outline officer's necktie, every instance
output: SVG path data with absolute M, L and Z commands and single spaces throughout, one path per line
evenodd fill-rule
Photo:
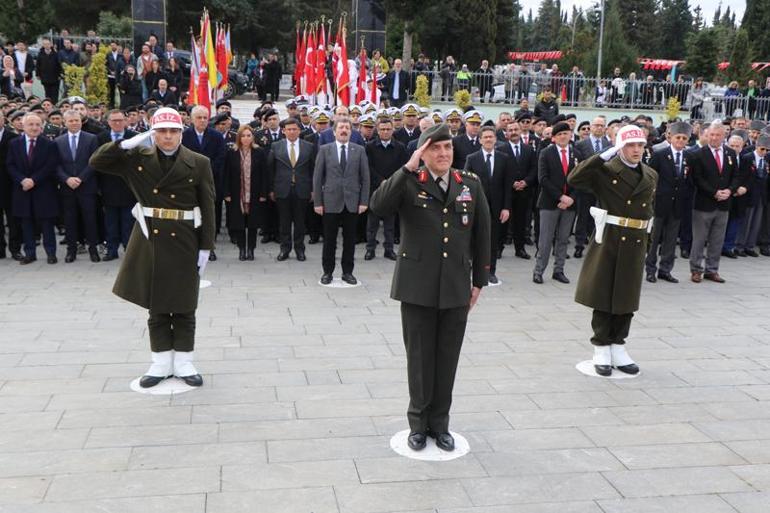
M 723 167 L 721 159 L 719 150 L 715 150 L 714 152 L 714 156 L 718 170 L 720 175 L 722 174 Z
M 675 163 L 676 167 L 677 177 L 681 177 L 682 175 L 681 160 L 681 152 L 676 152 L 676 158 Z
M 112 132 L 112 141 L 115 142 L 119 140 L 120 138 L 120 134 Z
M 31 161 L 33 156 L 36 140 L 36 139 L 32 138 L 34 139 L 30 139 L 30 142 L 28 152 L 28 160 Z
M 340 166 L 344 173 L 347 163 L 346 147 L 345 145 L 341 145 L 340 162 Z
M 444 188 L 444 183 L 445 183 L 442 178 L 443 177 L 436 177 L 435 182 L 442 194 L 442 200 L 444 200 L 445 201 L 447 196 L 447 192 Z
M 70 142 L 70 148 L 73 162 L 75 159 L 76 161 L 77 145 L 77 136 L 75 135 L 71 135 Z
M 517 160 L 519 157 L 519 146 L 520 145 L 516 144 L 513 146 L 514 156 Z
M 594 148 L 595 153 L 600 153 L 601 149 L 601 147 L 599 139 L 595 139 Z
M 766 171 L 764 165 L 764 159 L 760 157 L 757 168 L 758 170 L 758 175 L 760 178 L 764 178 L 766 174 Z
M 202 148 L 203 142 L 203 136 L 204 135 L 200 134 L 196 137 L 198 138 L 199 146 L 201 146 Z
M 289 156 L 292 167 L 295 167 L 296 161 L 296 157 L 295 146 L 293 142 L 291 142 L 290 145 L 290 149 Z
M 562 169 L 565 179 L 568 173 L 569 167 L 567 156 L 567 152 L 566 148 L 561 148 L 561 161 Z M 567 189 L 566 178 L 563 188 L 563 193 L 566 195 Z
M 494 177 L 493 176 L 492 161 L 491 163 L 492 154 L 487 152 L 486 157 L 486 164 L 487 172 L 490 178 Z

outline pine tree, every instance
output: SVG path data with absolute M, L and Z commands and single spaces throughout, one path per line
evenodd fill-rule
M 655 16 L 656 6 L 656 0 L 624 0 L 622 9 L 618 9 L 627 41 L 638 49 L 645 55 L 653 55 L 655 43 L 654 38 L 650 36 L 658 31 L 658 21 Z
M 495 48 L 496 62 L 506 62 L 508 53 L 514 49 L 518 30 L 520 6 L 518 0 L 498 0 L 496 12 L 495 16 L 497 25 L 496 29 Z
M 720 24 L 721 18 L 721 0 L 718 5 L 716 10 L 715 10 L 712 22 L 712 26 L 716 26 Z
M 770 45 L 770 30 L 767 30 L 767 21 L 770 14 L 770 0 L 746 0 L 746 8 L 741 25 L 741 27 L 747 31 L 748 38 L 755 56 L 767 56 Z
M 35 42 L 37 37 L 51 26 L 53 19 L 52 13 L 54 9 L 49 0 L 0 0 L 0 34 L 13 41 L 21 40 L 30 44 Z
M 729 79 L 738 81 L 740 85 L 745 85 L 749 79 L 754 77 L 755 74 L 751 68 L 752 58 L 752 53 L 746 29 L 741 28 L 737 31 L 730 59 L 730 65 L 726 72 Z
M 602 76 L 608 76 L 615 67 L 620 67 L 623 73 L 629 73 L 637 68 L 636 56 L 638 51 L 630 44 L 626 38 L 618 8 L 618 0 L 606 0 L 605 7 L 604 37 L 602 67 Z M 584 65 L 588 75 L 596 75 L 597 67 L 598 40 L 588 57 L 588 61 Z
M 690 11 L 689 0 L 662 0 L 656 17 L 659 37 L 657 44 L 656 56 L 669 59 L 684 59 L 686 52 L 686 46 L 685 41 L 693 29 L 693 19 Z
M 702 10 L 701 6 L 697 5 L 693 11 L 693 17 L 692 30 L 696 32 L 701 31 L 704 27 L 704 22 Z
M 686 67 L 688 74 L 697 77 L 702 77 L 707 81 L 711 81 L 716 74 L 720 50 L 719 43 L 720 45 L 716 27 L 711 27 L 692 34 L 687 43 L 687 62 Z

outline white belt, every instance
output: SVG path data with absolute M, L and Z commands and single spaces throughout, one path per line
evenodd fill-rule
M 595 231 L 594 239 L 597 244 L 602 244 L 603 238 L 604 228 L 606 224 L 614 225 L 628 228 L 646 230 L 648 234 L 652 231 L 653 220 L 639 220 L 625 217 L 621 217 L 608 214 L 607 210 L 592 206 L 589 210 L 590 214 L 594 219 L 596 228 Z
M 132 210 L 132 215 L 137 221 L 145 238 L 149 238 L 149 233 L 145 217 L 174 220 L 184 220 L 193 221 L 195 228 L 201 227 L 202 221 L 200 208 L 196 206 L 193 210 L 184 210 L 144 207 L 140 203 L 136 203 Z

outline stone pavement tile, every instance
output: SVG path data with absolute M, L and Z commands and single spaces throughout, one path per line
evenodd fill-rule
M 85 352 L 67 351 L 61 352 L 51 353 L 32 353 L 25 355 L 21 363 L 22 366 L 46 365 L 73 364 L 119 363 L 127 361 L 129 353 L 126 351 L 93 351 Z
M 257 372 L 264 373 L 273 373 L 279 371 L 277 362 L 273 359 L 268 359 L 248 360 L 245 359 L 241 360 L 200 361 L 196 361 L 196 366 L 201 373 L 206 374 L 220 374 L 251 373 Z
M 400 398 L 374 399 L 370 399 L 326 400 L 299 400 L 295 402 L 298 418 L 307 419 L 311 418 L 346 417 L 369 417 L 377 415 L 397 415 L 404 412 L 405 400 Z
M 316 439 L 290 440 L 276 440 L 267 442 L 267 450 L 269 463 L 335 460 L 361 460 L 367 458 L 380 458 L 390 456 L 394 454 L 389 445 L 390 436 L 363 436 L 355 437 Z
M 336 385 L 342 383 L 339 375 L 339 371 L 335 370 L 309 370 L 304 372 L 308 385 Z
M 356 334 L 336 333 L 324 333 L 320 335 L 327 346 L 340 346 L 345 347 L 351 345 L 359 345 L 364 346 L 372 344 L 376 345 L 385 342 L 385 339 L 382 334 L 378 332 L 372 333 L 360 333 Z M 403 342 L 399 339 L 400 344 L 403 345 Z
M 257 403 L 197 405 L 192 408 L 192 423 L 197 424 L 256 421 L 261 420 L 289 420 L 295 418 L 295 409 L 293 403 L 287 402 L 280 403 Z
M 235 388 L 215 387 L 206 382 L 201 389 L 185 393 L 172 396 L 171 401 L 171 405 L 205 405 L 240 404 L 249 402 L 260 403 L 275 401 L 275 387 L 269 387 Z
M 450 430 L 465 435 L 472 432 L 511 430 L 510 426 L 499 412 L 482 412 L 478 413 L 450 413 Z M 399 415 L 371 417 L 379 433 L 383 435 L 390 436 L 409 427 L 406 415 L 406 411 L 408 404 L 408 400 L 402 401 L 402 409 Z
M 370 369 L 374 367 L 371 358 L 367 357 L 319 357 L 305 358 L 279 359 L 278 364 L 279 370 L 283 372 L 312 370 L 360 369 Z
M 770 385 L 754 385 L 748 386 L 739 387 L 739 390 L 747 394 L 753 398 L 757 400 L 764 401 L 770 401 Z
M 57 365 L 55 368 L 50 366 L 0 367 L 0 380 L 14 381 L 33 380 L 60 379 L 75 379 L 80 377 L 83 370 L 83 365 Z
M 96 378 L 98 379 L 79 379 L 59 380 L 55 379 L 45 380 L 29 380 L 7 381 L 0 390 L 0 397 L 8 395 L 42 395 L 78 393 L 97 393 L 103 390 L 106 379 Z
M 680 495 L 691 495 L 721 493 L 753 491 L 751 487 L 739 477 L 728 469 L 723 467 L 694 467 L 690 468 L 679 468 L 604 472 L 604 477 L 625 497 L 650 497 Z
M 339 513 L 334 492 L 330 486 L 320 488 L 298 488 L 275 490 L 268 490 L 240 492 L 208 493 L 206 507 L 206 513 L 298 513 L 302 512 L 323 513 Z
M 600 447 L 621 446 L 691 443 L 708 442 L 712 440 L 691 425 L 680 423 L 666 424 L 619 426 L 588 426 L 579 428 Z
M 342 383 L 354 384 L 357 383 L 403 383 L 407 381 L 407 377 L 406 368 L 400 369 L 386 369 L 364 370 L 340 370 L 339 375 Z
M 495 395 L 485 395 L 471 396 L 473 395 L 460 396 L 453 398 L 452 407 L 452 412 L 457 413 L 484 412 L 490 412 L 504 410 L 510 411 L 533 410 L 539 410 L 537 405 L 525 395 L 519 394 L 499 394 Z
M 770 419 L 750 420 L 730 421 L 702 422 L 693 423 L 696 427 L 715 441 L 727 441 L 758 440 L 767 438 L 770 428 Z
M 605 513 L 669 513 L 673 512 L 682 513 L 735 513 L 734 509 L 717 495 L 689 495 L 684 497 L 628 498 L 624 499 L 604 500 L 596 501 Z
M 164 513 L 180 511 L 186 513 L 205 513 L 206 494 L 190 494 L 186 495 L 147 497 L 136 497 L 112 499 L 106 499 L 72 502 L 50 503 L 50 502 L 26 505 L 15 504 L 5 506 L 0 503 L 0 513 Z
M 693 444 L 656 445 L 621 447 L 609 447 L 610 452 L 630 470 L 642 469 L 714 466 L 740 465 L 745 463 L 744 459 L 724 445 L 719 443 L 691 443 Z
M 584 502 L 552 502 L 536 504 L 522 504 L 498 506 L 490 506 L 463 508 L 440 508 L 437 513 L 603 513 L 601 509 L 593 502 Z
M 120 449 L 64 450 L 57 450 L 34 452 L 25 452 L 22 456 L 15 453 L 0 454 L 0 477 L 38 476 L 84 472 L 126 470 L 130 451 L 130 449 L 125 448 Z
M 453 397 L 468 395 L 493 395 L 499 393 L 491 387 L 488 382 L 479 380 L 456 381 L 453 391 Z M 407 397 L 408 393 L 408 388 L 406 384 L 399 384 L 395 387 L 393 383 L 370 383 L 366 385 L 372 397 L 379 398 L 384 398 Z
M 736 474 L 752 486 L 754 489 L 765 492 L 770 492 L 770 464 L 759 464 L 755 465 L 746 465 L 730 467 L 730 470 Z
M 623 406 L 619 407 L 610 407 L 608 410 L 626 424 L 662 424 L 686 422 L 711 421 L 716 420 L 705 408 L 704 405 L 692 404 L 678 404 L 676 405 Z
M 770 493 L 766 492 L 749 492 L 745 493 L 737 493 L 721 494 L 720 497 L 731 505 L 739 513 L 767 513 L 770 502 Z
M 518 450 L 563 449 L 595 447 L 595 444 L 578 429 L 574 428 L 555 428 L 553 429 L 534 429 L 478 432 L 478 435 L 487 441 L 494 451 L 499 452 Z
M 26 430 L 33 429 L 37 430 L 52 429 L 56 428 L 62 416 L 62 412 L 47 412 L 10 413 L 0 414 L 0 431 Z
M 13 367 L 19 364 L 23 357 L 26 355 L 22 353 L 5 353 L 7 354 L 0 353 L 0 367 Z
M 271 386 L 277 386 L 302 385 L 307 384 L 305 374 L 301 372 L 281 372 L 267 373 L 256 372 L 252 373 L 216 374 L 213 378 L 213 386 L 217 388 L 249 388 Z
M 15 504 L 34 503 L 41 501 L 45 495 L 51 482 L 51 477 L 44 477 L 38 476 L 34 477 L 0 478 L 0 504 L 5 503 Z
M 293 352 L 295 357 L 300 359 L 315 358 L 367 357 L 393 356 L 387 345 L 385 345 L 381 339 L 375 343 L 367 344 L 347 344 L 316 346 L 296 346 Z
M 293 401 L 304 400 L 308 401 L 323 400 L 337 400 L 360 399 L 370 397 L 369 390 L 365 384 L 337 384 L 335 385 L 317 385 L 295 386 L 280 386 L 276 387 L 276 391 L 279 401 Z
M 145 394 L 141 394 L 131 391 L 124 392 L 103 393 L 83 394 L 70 394 L 54 395 L 45 409 L 49 411 L 64 410 L 87 409 L 114 409 L 144 407 L 157 407 L 168 406 L 170 399 L 168 396 L 154 396 Z
M 338 485 L 334 487 L 339 507 L 340 513 L 378 513 L 414 509 L 460 507 L 464 507 L 472 505 L 463 485 L 458 480 L 435 480 L 435 481 L 404 483 L 387 483 L 359 485 Z
M 717 372 L 751 370 L 762 369 L 762 363 L 746 358 L 706 358 L 704 359 L 690 359 L 688 363 L 706 371 Z
M 761 440 L 754 440 L 727 442 L 726 445 L 733 451 L 738 454 L 751 464 L 770 464 L 770 439 L 763 439 Z
M 255 490 L 278 489 L 293 487 L 309 488 L 342 484 L 359 484 L 359 478 L 353 461 L 331 460 L 327 461 L 266 463 L 259 464 L 222 466 L 222 492 Z
M 538 451 L 526 450 L 508 450 L 478 454 L 477 457 L 490 476 L 516 476 L 536 474 L 547 474 L 593 472 L 597 472 L 613 470 L 621 470 L 625 468 L 607 449 L 591 448 L 579 449 L 542 450 Z
M 659 403 L 664 404 L 698 403 L 721 402 L 737 402 L 754 400 L 747 394 L 740 391 L 740 389 L 726 386 L 718 386 L 716 387 L 690 387 L 668 388 L 646 388 L 644 391 Z
M 548 428 L 577 427 L 582 426 L 611 425 L 620 425 L 625 423 L 608 408 L 592 408 L 582 409 L 559 409 L 511 412 L 505 410 L 500 412 L 510 425 L 515 429 Z
M 617 391 L 597 392 L 579 392 L 536 394 L 530 394 L 527 396 L 541 408 L 546 409 L 595 407 L 602 407 L 632 405 L 644 405 L 653 404 L 654 402 L 649 396 L 642 391 L 638 390 L 615 390 Z
M 232 347 L 222 348 L 224 360 L 254 360 L 280 358 L 290 358 L 294 356 L 296 349 L 289 346 L 266 346 L 262 347 Z M 295 346 L 298 348 L 308 346 Z M 196 346 L 196 356 L 198 351 Z
M 40 451 L 74 449 L 79 449 L 83 447 L 89 434 L 89 429 L 48 430 L 44 429 L 27 429 L 29 430 L 8 431 L 0 430 L 0 453 L 23 453 L 33 451 Z
M 145 445 L 167 445 L 213 443 L 217 441 L 218 425 L 205 424 L 191 425 L 185 425 L 179 424 L 170 429 L 159 429 L 155 426 L 106 427 L 94 428 L 90 431 L 85 447 L 89 448 L 108 447 L 129 447 Z
M 724 420 L 770 419 L 770 401 L 754 401 L 752 402 L 711 403 L 703 405 L 703 408 L 717 419 Z
M 524 394 L 553 392 L 557 393 L 566 392 L 616 390 L 616 388 L 605 380 L 593 379 L 583 376 L 578 376 L 576 370 L 574 374 L 567 374 L 558 380 L 551 377 L 535 377 L 524 379 L 504 380 L 492 379 L 489 380 L 490 385 L 499 393 L 519 393 Z
M 142 375 L 149 368 L 149 358 L 142 362 L 121 363 L 109 364 L 90 364 L 86 365 L 82 372 L 82 378 L 115 378 L 119 377 L 128 378 L 129 383 L 134 378 Z
M 410 459 L 394 454 L 390 457 L 355 460 L 361 483 L 409 482 L 461 478 L 486 477 L 489 475 L 479 462 L 477 458 L 471 453 L 460 458 L 448 461 L 441 462 L 423 461 Z
M 56 352 L 59 348 L 61 343 L 52 341 L 38 340 L 42 330 L 37 329 L 29 330 L 15 329 L 14 332 L 16 341 L 4 341 L 0 346 L 0 354 L 10 354 L 14 353 L 19 354 L 35 352 Z M 0 323 L 0 329 L 4 330 L 8 327 Z
M 277 346 L 275 345 L 292 347 L 295 346 L 320 346 L 324 344 L 324 339 L 319 335 L 307 335 L 294 333 L 289 335 L 278 333 L 257 334 L 239 335 L 237 338 L 241 347 L 247 348 L 252 347 Z
M 249 442 L 247 443 L 222 443 L 161 446 L 138 446 L 130 449 L 131 453 L 128 468 L 132 470 L 213 466 L 261 463 L 266 463 L 265 442 Z
M 303 419 L 287 421 L 268 421 L 233 423 L 225 423 L 220 426 L 219 442 L 235 442 L 269 440 L 284 440 L 318 438 L 332 438 L 350 436 L 365 436 L 377 434 L 370 418 L 342 418 L 340 419 Z
M 55 476 L 46 496 L 46 502 L 62 502 L 119 497 L 135 497 L 213 492 L 220 490 L 220 467 L 197 467 L 187 469 L 177 468 L 171 471 L 165 469 L 116 472 L 98 472 L 82 474 L 66 474 Z
M 744 370 L 712 371 L 703 371 L 699 370 L 694 372 L 682 371 L 676 370 L 675 374 L 690 385 L 698 387 L 709 386 L 727 386 L 744 385 L 761 384 L 766 383 L 759 378 Z
M 50 402 L 50 395 L 35 395 L 33 396 L 0 396 L 0 414 L 11 413 L 42 412 Z
M 550 502 L 585 501 L 618 497 L 618 493 L 613 488 L 599 473 L 569 473 L 565 474 L 553 474 L 467 479 L 462 481 L 474 505 L 481 506 Z
M 150 407 L 128 408 L 117 408 L 85 410 L 76 409 L 64 411 L 58 428 L 74 428 L 155 425 L 159 426 L 183 424 L 190 424 L 192 408 L 188 407 L 176 407 L 160 408 Z

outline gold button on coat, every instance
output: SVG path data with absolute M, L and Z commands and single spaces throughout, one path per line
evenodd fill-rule
M 159 230 L 158 229 L 154 229 L 153 232 L 154 234 L 158 234 L 159 232 Z

